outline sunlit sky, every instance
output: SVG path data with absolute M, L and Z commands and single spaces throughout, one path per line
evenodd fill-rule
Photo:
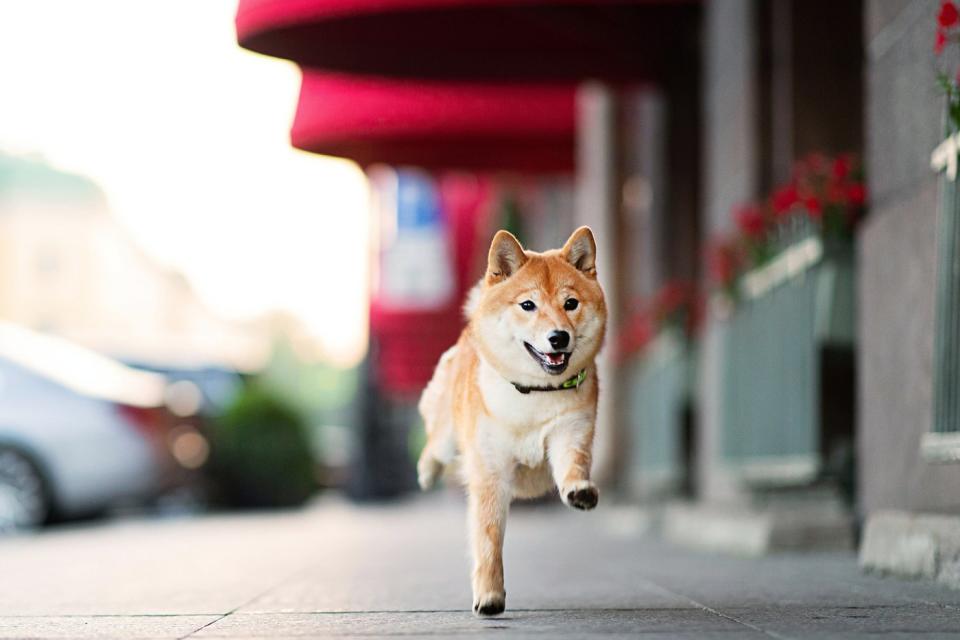
M 113 211 L 147 253 L 163 264 L 182 270 L 211 309 L 229 317 L 248 317 L 277 308 L 294 312 L 321 338 L 333 357 L 346 362 L 358 357 L 363 347 L 366 297 L 366 189 L 362 173 L 352 163 L 298 152 L 289 147 L 288 136 L 299 84 L 299 72 L 292 64 L 243 51 L 236 45 L 233 29 L 234 0 L 167 0 L 158 3 L 123 0 L 0 0 L 0 149 L 41 155 L 57 167 L 89 175 L 105 189 Z

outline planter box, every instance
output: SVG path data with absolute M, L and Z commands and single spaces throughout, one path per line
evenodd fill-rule
M 679 331 L 668 330 L 660 333 L 637 361 L 629 369 L 629 393 L 627 405 L 631 427 L 631 467 L 630 480 L 635 494 L 648 498 L 678 495 L 689 491 L 688 440 L 692 419 L 691 396 L 694 362 L 694 351 Z
M 723 345 L 724 377 L 722 384 L 722 451 L 724 462 L 735 474 L 748 483 L 777 485 L 806 484 L 820 477 L 826 458 L 839 447 L 852 447 L 854 391 L 853 346 L 855 339 L 855 273 L 852 247 L 847 244 L 827 244 L 813 234 L 788 246 L 766 265 L 747 274 L 741 279 L 741 300 L 721 325 Z

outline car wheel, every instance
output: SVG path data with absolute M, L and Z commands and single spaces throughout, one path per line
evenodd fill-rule
M 35 528 L 44 522 L 50 507 L 43 478 L 37 468 L 25 455 L 14 449 L 7 447 L 0 447 L 0 534 Z

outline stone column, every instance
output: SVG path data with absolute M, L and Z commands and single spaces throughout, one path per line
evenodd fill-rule
M 706 3 L 704 18 L 703 102 L 704 142 L 703 226 L 704 246 L 730 229 L 732 207 L 756 195 L 757 187 L 758 148 L 754 14 L 754 3 L 750 0 L 728 0 Z M 699 415 L 697 491 L 708 502 L 731 502 L 739 497 L 738 488 L 722 467 L 722 442 L 721 438 L 723 345 L 716 320 L 711 314 L 706 323 L 702 339 L 699 388 Z
M 619 253 L 618 222 L 620 205 L 616 134 L 617 128 L 616 107 L 617 101 L 612 89 L 596 83 L 586 83 L 579 89 L 577 97 L 578 122 L 577 133 L 577 188 L 575 218 L 577 225 L 589 225 L 593 230 L 597 243 L 598 259 L 597 263 L 598 277 L 604 289 L 609 313 L 606 347 L 602 350 L 597 363 L 600 380 L 599 414 L 594 452 L 594 473 L 598 481 L 608 484 L 617 480 L 621 464 L 617 453 L 623 438 L 623 427 L 616 418 L 617 390 L 612 344 L 620 323 L 620 280 L 617 270 L 624 261 Z

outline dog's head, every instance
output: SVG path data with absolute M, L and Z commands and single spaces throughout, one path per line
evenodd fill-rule
M 527 384 L 556 384 L 556 377 L 568 371 L 575 373 L 591 362 L 603 342 L 607 314 L 603 292 L 597 280 L 596 267 L 596 243 L 589 227 L 581 227 L 572 234 L 562 249 L 538 253 L 524 250 L 514 236 L 502 230 L 495 235 L 489 251 L 487 271 L 469 311 L 472 333 L 484 358 L 511 381 Z

